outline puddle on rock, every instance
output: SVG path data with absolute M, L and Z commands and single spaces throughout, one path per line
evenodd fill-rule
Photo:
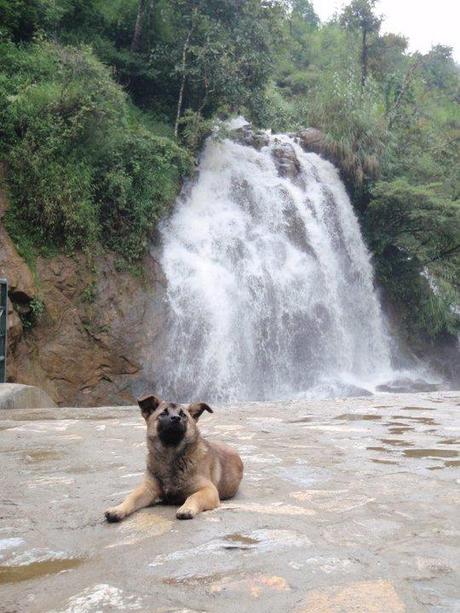
M 425 411 L 433 411 L 437 409 L 431 407 L 430 408 L 426 407 L 424 407 L 412 406 L 408 406 L 406 407 L 402 407 L 401 410 L 406 410 Z
M 190 575 L 175 577 L 169 577 L 161 579 L 161 582 L 166 585 L 181 586 L 193 586 L 207 584 L 223 579 L 226 576 L 222 573 L 216 573 L 209 575 Z
M 440 425 L 433 419 L 435 418 L 427 417 L 412 416 L 406 415 L 408 416 L 401 416 L 396 415 L 392 416 L 392 418 L 393 419 L 405 420 L 409 420 L 413 421 L 427 425 Z
M 366 447 L 367 450 L 374 451 L 378 451 L 385 452 L 387 453 L 392 451 L 384 447 L 374 446 L 370 446 L 372 447 Z
M 449 461 L 445 461 L 444 464 L 447 467 L 455 467 L 460 466 L 460 460 L 451 460 Z
M 256 544 L 260 542 L 260 539 L 258 539 L 241 534 L 237 533 L 232 533 L 234 534 L 225 535 L 224 540 L 234 543 L 238 543 L 248 545 L 252 544 Z
M 67 474 L 87 474 L 96 472 L 99 470 L 104 470 L 106 467 L 95 464 L 97 465 L 85 466 L 69 466 L 65 468 L 63 472 Z
M 443 438 L 437 443 L 440 445 L 444 444 L 451 445 L 460 445 L 460 439 L 456 438 Z
M 459 454 L 459 452 L 451 450 L 427 449 L 406 449 L 402 451 L 406 457 L 419 458 L 424 458 L 437 457 L 444 458 L 457 457 Z
M 15 583 L 36 579 L 50 574 L 54 574 L 75 568 L 82 564 L 83 560 L 76 558 L 70 558 L 68 559 L 58 559 L 33 562 L 29 564 L 16 566 L 0 565 L 0 584 Z
M 314 419 L 311 417 L 304 417 L 302 418 L 293 420 L 289 420 L 288 423 L 294 424 L 299 423 L 305 423 L 310 422 Z
M 407 441 L 399 439 L 380 439 L 380 441 L 386 445 L 397 446 L 395 447 L 406 446 L 410 447 L 414 444 Z
M 372 462 L 380 464 L 397 465 L 398 465 L 398 463 L 397 461 L 385 460 L 375 459 L 371 459 Z
M 165 554 L 158 554 L 148 566 L 153 567 L 161 566 L 167 563 L 181 563 L 181 572 L 185 574 L 188 568 L 193 568 L 193 574 L 199 574 L 209 568 L 210 556 L 229 556 L 234 549 L 239 556 L 238 550 L 250 551 L 265 555 L 269 552 L 283 550 L 289 550 L 293 548 L 304 548 L 311 545 L 311 541 L 305 536 L 297 531 L 278 529 L 258 529 L 243 537 L 251 539 L 248 543 L 238 540 L 230 540 L 226 537 L 217 538 L 202 544 Z M 191 561 L 187 567 L 186 559 Z M 237 533 L 237 537 L 244 536 Z
M 21 414 L 16 414 L 11 416 L 11 420 L 18 422 L 35 421 L 33 422 L 51 421 L 71 420 L 75 421 L 75 417 L 70 418 L 66 418 L 57 415 L 53 416 L 44 414 L 40 412 L 33 413 Z
M 264 504 L 260 503 L 249 503 L 227 502 L 220 508 L 223 510 L 234 510 L 253 513 L 258 513 L 266 515 L 295 516 L 310 516 L 315 514 L 315 510 L 293 505 L 288 505 L 283 502 L 272 502 Z
M 25 452 L 23 455 L 24 460 L 29 463 L 41 462 L 63 458 L 63 454 L 52 450 L 37 449 Z
M 93 421 L 94 420 L 101 421 L 119 419 L 121 415 L 95 415 L 93 416 L 89 415 L 79 416 L 77 420 L 76 420 L 75 415 L 71 416 L 67 416 L 56 414 L 44 414 L 42 409 L 37 411 L 24 414 L 18 414 L 12 415 L 10 419 L 17 422 L 26 422 L 33 421 L 37 423 L 47 421 Z
M 343 414 L 333 418 L 337 420 L 356 421 L 362 421 L 360 420 L 369 421 L 374 421 L 382 419 L 382 415 L 370 414 Z
M 409 426 L 397 425 L 399 426 L 390 427 L 388 431 L 392 434 L 403 434 L 410 431 L 414 431 L 414 427 Z

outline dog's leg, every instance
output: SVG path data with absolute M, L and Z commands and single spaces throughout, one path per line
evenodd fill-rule
M 140 509 L 151 505 L 158 501 L 159 497 L 160 489 L 156 481 L 152 479 L 145 479 L 143 483 L 130 493 L 120 505 L 110 508 L 105 511 L 105 517 L 110 522 L 117 522 Z
M 180 507 L 176 513 L 176 517 L 179 519 L 191 519 L 202 511 L 211 510 L 218 507 L 220 503 L 218 491 L 212 482 L 208 481 L 200 487 L 200 489 L 186 499 L 185 503 Z

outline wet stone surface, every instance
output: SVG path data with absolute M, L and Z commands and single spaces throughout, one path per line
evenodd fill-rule
M 455 611 L 459 609 L 459 491 L 460 475 L 459 414 L 460 392 L 435 392 L 316 402 L 253 403 L 216 407 L 216 413 L 201 420 L 203 434 L 236 446 L 244 459 L 246 472 L 239 496 L 187 523 L 175 519 L 175 508 L 162 505 L 139 512 L 118 525 L 103 522 L 103 509 L 120 501 L 142 477 L 145 451 L 143 422 L 136 407 L 0 411 L 1 502 L 0 513 L 0 611 L 59 612 L 126 611 L 236 611 L 240 611 L 345 612 Z

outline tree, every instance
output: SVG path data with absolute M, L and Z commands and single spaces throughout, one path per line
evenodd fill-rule
M 367 209 L 364 219 L 364 228 L 374 255 L 378 280 L 385 288 L 398 308 L 409 336 L 422 334 L 431 337 L 447 332 L 454 335 L 458 334 L 460 323 L 458 308 L 459 301 L 458 270 L 460 262 L 460 209 L 457 203 L 439 194 L 434 186 L 414 187 L 403 179 L 390 182 L 378 182 L 373 191 L 374 198 Z
M 174 129 L 174 134 L 177 139 L 180 119 L 181 118 L 182 106 L 186 80 L 187 56 L 191 38 L 195 27 L 195 23 L 197 16 L 197 9 L 194 7 L 190 21 L 190 25 L 186 36 L 182 51 L 181 73 L 182 71 L 181 84 L 178 99 L 176 117 Z
M 131 51 L 136 52 L 140 51 L 141 44 L 142 32 L 145 26 L 144 24 L 146 16 L 146 11 L 153 12 L 153 0 L 139 0 L 137 14 L 136 19 L 131 46 Z
M 272 71 L 272 55 L 277 46 L 278 32 L 277 20 L 280 12 L 278 7 L 267 5 L 259 0 L 212 0 L 199 0 L 192 2 L 185 0 L 173 0 L 172 26 L 175 33 L 175 42 L 170 44 L 175 61 L 169 78 L 173 77 L 179 85 L 176 99 L 175 134 L 179 129 L 182 112 L 189 109 L 207 117 L 221 108 L 235 110 L 249 105 L 265 86 Z
M 432 47 L 429 52 L 421 57 L 422 64 L 424 69 L 424 75 L 428 85 L 437 88 L 451 92 L 455 95 L 458 87 L 458 68 L 453 57 L 453 48 L 441 45 L 437 45 Z
M 361 83 L 364 88 L 368 74 L 369 51 L 370 45 L 370 38 L 372 34 L 378 34 L 382 21 L 382 17 L 375 15 L 374 11 L 376 0 L 352 0 L 351 4 L 345 7 L 340 17 L 341 24 L 350 30 L 354 31 L 359 30 L 361 34 Z
M 408 46 L 408 40 L 405 36 L 389 33 L 387 33 L 374 38 L 369 47 L 369 61 L 368 65 L 369 71 L 379 82 L 384 83 L 394 75 L 402 72 L 406 69 L 407 58 L 406 54 Z
M 319 18 L 313 7 L 312 3 L 308 0 L 290 0 L 289 5 L 291 12 L 292 17 L 301 19 L 305 23 L 316 28 L 319 26 L 320 22 Z

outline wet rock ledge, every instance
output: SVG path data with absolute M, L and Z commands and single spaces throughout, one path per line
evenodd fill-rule
M 241 611 L 344 612 L 454 611 L 458 605 L 459 534 L 458 517 L 460 467 L 458 422 L 460 391 L 411 394 L 384 394 L 375 397 L 315 402 L 254 403 L 216 407 L 214 415 L 202 419 L 202 433 L 237 446 L 245 461 L 246 473 L 239 496 L 187 523 L 175 520 L 173 507 L 161 506 L 141 511 L 117 526 L 103 523 L 103 508 L 120 500 L 141 478 L 144 464 L 144 425 L 136 407 L 72 408 L 0 411 L 1 493 L 0 557 L 1 610 L 37 612 L 50 611 L 235 611 L 235 602 Z

